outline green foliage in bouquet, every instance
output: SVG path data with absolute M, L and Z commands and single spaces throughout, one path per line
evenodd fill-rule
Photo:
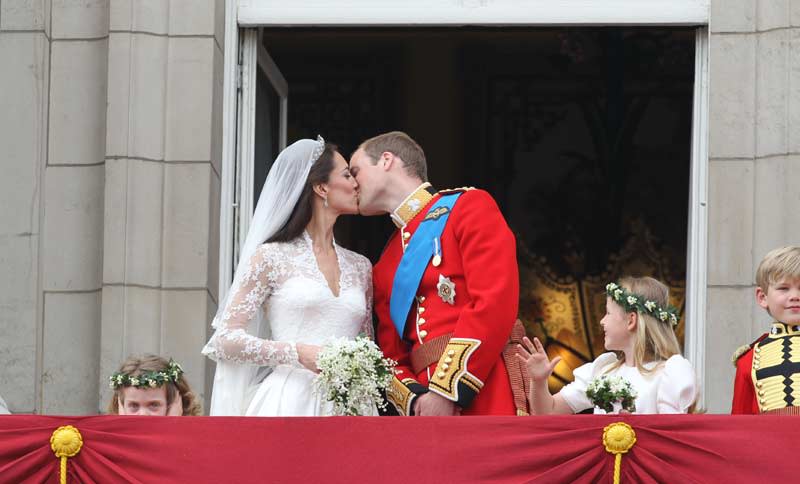
M 339 415 L 372 415 L 376 408 L 386 409 L 386 403 L 382 396 L 381 392 L 387 388 L 391 382 L 396 364 L 393 360 L 386 358 L 374 342 L 364 337 L 359 337 L 354 340 L 338 339 L 323 347 L 318 356 L 317 366 L 320 371 L 315 380 L 316 391 L 334 404 L 334 414 Z
M 604 375 L 592 381 L 587 387 L 586 394 L 589 399 L 596 407 L 600 408 L 609 413 L 614 412 L 614 403 L 620 403 L 622 409 L 632 413 L 635 412 L 635 400 L 637 395 L 630 382 L 619 376 L 614 376 Z

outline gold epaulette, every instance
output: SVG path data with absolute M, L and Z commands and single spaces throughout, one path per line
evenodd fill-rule
M 764 339 L 768 335 L 765 333 L 758 338 L 754 341 L 749 344 L 743 345 L 737 348 L 734 352 L 731 360 L 734 367 L 736 367 L 738 361 L 747 351 L 751 349 L 758 343 Z
M 441 190 L 438 192 L 443 195 L 461 192 L 464 192 L 476 189 L 475 187 L 468 187 L 464 186 L 466 187 L 453 188 Z
M 739 358 L 752 348 L 753 343 L 749 344 L 746 344 L 739 347 L 734 351 L 731 360 L 734 367 L 736 367 Z

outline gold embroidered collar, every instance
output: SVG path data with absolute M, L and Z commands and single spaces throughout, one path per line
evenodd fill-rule
M 433 198 L 436 191 L 432 189 L 431 184 L 427 182 L 421 185 L 410 194 L 390 215 L 393 222 L 398 228 L 402 228 L 410 222 Z
M 794 324 L 792 325 L 780 322 L 774 322 L 771 328 L 769 333 L 769 337 L 772 338 L 780 337 L 789 335 L 800 334 L 800 324 Z

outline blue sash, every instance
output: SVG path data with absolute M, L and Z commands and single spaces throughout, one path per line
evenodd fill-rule
M 439 240 L 454 205 L 461 193 L 460 192 L 440 197 L 432 206 L 408 243 L 394 276 L 390 301 L 390 315 L 400 337 L 404 336 L 404 330 L 409 311 L 423 275 L 431 258 L 434 254 L 434 249 L 440 250 L 441 245 Z

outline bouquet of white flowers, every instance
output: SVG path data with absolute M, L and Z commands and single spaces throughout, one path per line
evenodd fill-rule
M 364 337 L 359 337 L 354 340 L 338 339 L 323 347 L 318 356 L 317 366 L 320 371 L 315 380 L 316 391 L 334 404 L 334 414 L 339 415 L 373 415 L 375 407 L 386 408 L 386 404 L 381 395 L 381 391 L 386 389 L 391 382 L 396 364 L 393 360 L 386 358 L 374 342 Z
M 597 407 L 604 410 L 607 413 L 619 413 L 620 410 L 625 410 L 632 413 L 635 412 L 635 401 L 637 394 L 630 382 L 619 376 L 614 376 L 604 375 L 592 381 L 587 387 L 586 394 L 590 401 Z

